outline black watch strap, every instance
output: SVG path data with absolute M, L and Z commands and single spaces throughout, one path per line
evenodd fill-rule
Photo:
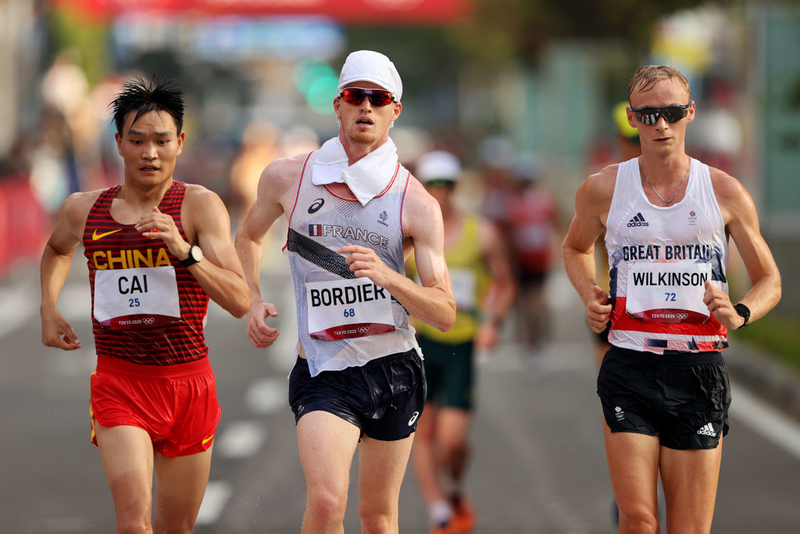
M 748 307 L 742 303 L 738 303 L 734 305 L 734 308 L 738 314 L 740 316 L 744 319 L 744 323 L 738 328 L 740 329 L 746 327 L 749 323 L 751 313 Z

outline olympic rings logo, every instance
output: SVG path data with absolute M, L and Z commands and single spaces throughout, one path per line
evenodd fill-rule
M 682 313 L 677 313 L 676 316 L 677 319 L 682 320 L 688 319 L 689 315 L 688 313 L 680 312 Z
M 369 332 L 369 327 L 363 326 L 358 328 L 358 333 L 363 334 L 365 334 Z
M 147 325 L 151 325 L 154 324 L 155 320 L 155 318 L 153 317 L 147 317 L 142 320 L 143 324 Z

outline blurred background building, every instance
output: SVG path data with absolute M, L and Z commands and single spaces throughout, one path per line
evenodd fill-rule
M 275 158 L 312 149 L 337 132 L 332 106 L 339 68 L 347 52 L 371 48 L 391 56 L 404 80 L 404 113 L 392 132 L 402 160 L 410 165 L 421 152 L 438 147 L 456 153 L 474 172 L 465 203 L 477 207 L 490 181 L 481 149 L 486 138 L 504 139 L 514 152 L 538 154 L 542 181 L 555 195 L 565 226 L 571 216 L 575 190 L 586 174 L 617 157 L 610 110 L 627 96 L 627 84 L 636 67 L 646 63 L 666 63 L 681 69 L 691 80 L 698 113 L 687 140 L 689 154 L 739 177 L 754 197 L 765 234 L 784 273 L 784 297 L 776 311 L 800 325 L 800 289 L 789 273 L 800 260 L 800 182 L 795 176 L 800 157 L 800 9 L 791 2 L 665 0 L 659 3 L 522 0 L 235 0 L 0 0 L 0 215 L 0 277 L 37 261 L 56 209 L 69 192 L 104 187 L 122 181 L 107 104 L 125 76 L 176 77 L 188 95 L 187 142 L 176 178 L 203 184 L 221 194 L 232 214 L 234 227 L 251 202 L 261 168 Z

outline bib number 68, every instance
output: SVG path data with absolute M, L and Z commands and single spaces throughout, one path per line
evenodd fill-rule
M 344 315 L 344 317 L 354 317 L 355 315 L 355 310 L 352 308 L 348 309 L 345 309 L 343 313 Z

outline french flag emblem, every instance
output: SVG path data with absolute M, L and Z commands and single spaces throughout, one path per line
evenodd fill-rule
M 309 236 L 322 236 L 322 225 L 318 224 L 314 225 L 309 225 Z

